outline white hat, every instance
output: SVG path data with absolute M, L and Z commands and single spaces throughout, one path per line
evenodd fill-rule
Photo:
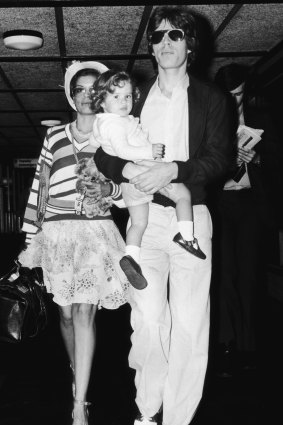
M 82 62 L 78 61 L 74 61 L 67 69 L 65 75 L 65 85 L 64 83 L 66 97 L 69 103 L 74 110 L 76 110 L 76 108 L 73 100 L 71 96 L 70 87 L 70 83 L 74 75 L 79 71 L 86 68 L 94 69 L 100 73 L 106 72 L 108 69 L 106 66 L 98 62 L 92 61 L 88 61 Z

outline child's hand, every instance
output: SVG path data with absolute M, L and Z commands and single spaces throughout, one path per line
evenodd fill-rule
M 159 159 L 163 158 L 163 157 L 165 153 L 165 145 L 160 143 L 156 143 L 158 144 L 152 144 L 152 154 L 154 159 L 158 158 Z

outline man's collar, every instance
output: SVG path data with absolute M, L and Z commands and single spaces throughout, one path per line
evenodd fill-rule
M 173 92 L 180 89 L 186 91 L 187 91 L 188 88 L 190 84 L 190 79 L 188 74 L 187 73 L 183 76 L 182 76 L 175 86 L 173 90 Z M 154 84 L 154 90 L 158 90 L 161 94 L 161 91 L 159 85 L 159 76 L 158 76 Z

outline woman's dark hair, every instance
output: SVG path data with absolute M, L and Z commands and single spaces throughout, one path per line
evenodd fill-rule
M 70 92 L 72 99 L 73 97 L 73 91 L 77 84 L 77 82 L 80 77 L 87 76 L 93 76 L 97 79 L 100 75 L 100 72 L 94 69 L 90 68 L 86 68 L 79 70 L 72 78 L 70 82 Z
M 95 94 L 93 100 L 93 108 L 96 113 L 103 112 L 102 106 L 101 105 L 104 100 L 107 93 L 114 93 L 116 87 L 123 87 L 128 81 L 132 86 L 133 100 L 134 104 L 138 99 L 140 94 L 135 82 L 130 76 L 129 74 L 123 71 L 108 70 L 100 75 L 96 81 L 94 85 Z
M 195 17 L 191 11 L 185 6 L 160 6 L 155 9 L 149 20 L 147 28 L 147 32 L 148 48 L 151 55 L 153 50 L 152 48 L 151 39 L 152 33 L 158 28 L 162 21 L 168 21 L 174 28 L 183 30 L 185 34 L 185 39 L 187 44 L 187 48 L 191 50 L 191 52 L 188 59 L 190 64 L 195 58 L 195 53 L 198 46 L 198 42 L 196 32 L 196 21 Z

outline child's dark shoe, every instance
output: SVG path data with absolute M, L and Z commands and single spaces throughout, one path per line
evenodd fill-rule
M 129 255 L 124 255 L 120 261 L 120 265 L 128 280 L 133 287 L 140 290 L 145 288 L 147 285 L 147 281 L 143 275 L 140 267 L 136 261 Z
M 195 238 L 191 241 L 186 241 L 179 232 L 174 236 L 173 241 L 176 243 L 181 247 L 190 253 L 201 259 L 206 259 L 206 256 L 199 247 L 197 239 Z

